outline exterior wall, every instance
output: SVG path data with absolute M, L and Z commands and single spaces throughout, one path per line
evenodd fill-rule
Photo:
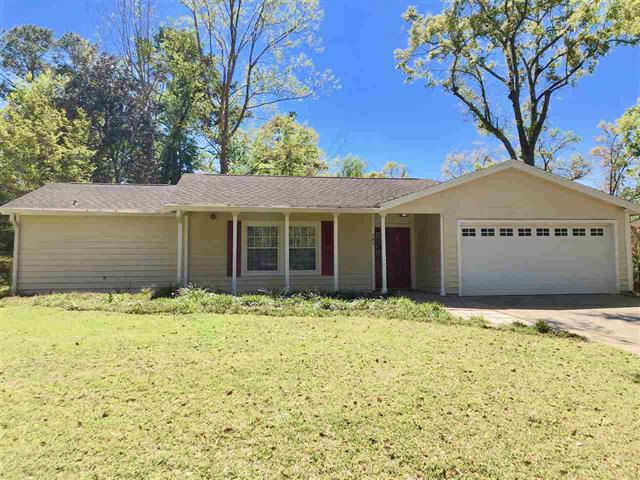
M 440 267 L 441 263 L 440 246 L 440 219 L 439 215 L 428 214 L 430 215 L 415 215 L 416 262 L 416 289 L 434 293 L 440 293 Z
M 216 213 L 216 220 L 211 220 L 208 213 L 191 213 L 189 223 L 189 282 L 195 284 L 205 284 L 210 288 L 225 290 L 231 290 L 231 278 L 227 276 L 227 222 L 233 218 L 230 213 Z M 341 289 L 350 290 L 370 290 L 372 265 L 371 258 L 371 221 L 369 215 L 357 215 L 345 214 L 339 216 L 338 225 L 339 284 Z M 243 292 L 270 289 L 276 290 L 284 288 L 284 272 L 269 274 L 253 274 L 243 272 L 237 279 L 238 291 Z M 297 290 L 317 289 L 330 291 L 333 287 L 333 276 L 323 276 L 319 274 L 298 274 L 290 272 L 290 287 Z M 241 222 L 277 222 L 284 226 L 284 216 L 280 213 L 241 213 L 237 219 Z M 329 214 L 290 214 L 290 222 L 310 222 L 333 221 L 333 216 Z M 279 235 L 280 253 L 284 251 L 284 235 Z
M 139 289 L 144 287 L 169 285 L 176 282 L 177 226 L 175 217 L 129 216 L 86 216 L 82 215 L 64 216 L 45 215 L 41 216 L 23 215 L 20 219 L 21 227 L 18 266 L 18 291 L 25 293 L 72 290 L 106 291 L 120 289 Z
M 461 219 L 493 220 L 526 219 L 552 220 L 573 219 L 608 219 L 617 221 L 619 262 L 618 267 L 620 290 L 629 290 L 627 270 L 627 251 L 625 239 L 625 216 L 622 208 L 566 188 L 549 181 L 513 169 L 509 169 L 461 185 L 457 187 L 416 200 L 390 210 L 395 213 L 442 213 L 444 218 L 445 258 L 445 283 L 447 294 L 458 294 L 457 221 Z

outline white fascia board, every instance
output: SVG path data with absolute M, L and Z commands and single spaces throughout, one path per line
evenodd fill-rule
M 171 212 L 179 209 L 184 212 L 261 212 L 298 213 L 368 213 L 379 212 L 380 208 L 348 208 L 336 207 L 332 208 L 324 207 L 302 207 L 280 206 L 267 207 L 259 206 L 237 206 L 221 204 L 199 204 L 195 205 L 173 204 L 162 206 L 162 212 Z
M 56 209 L 30 208 L 0 208 L 0 214 L 5 215 L 17 214 L 22 215 L 127 215 L 150 216 L 163 216 L 168 215 L 164 212 L 151 212 L 142 210 L 130 209 L 66 209 L 62 208 Z
M 635 204 L 611 195 L 605 193 L 601 191 L 561 177 L 552 174 L 538 168 L 527 165 L 522 162 L 513 160 L 509 160 L 487 168 L 468 174 L 453 179 L 411 194 L 400 197 L 381 204 L 381 209 L 386 210 L 403 205 L 412 201 L 426 197 L 505 170 L 512 168 L 538 177 L 555 183 L 584 194 L 629 210 L 631 212 L 640 214 L 640 205 Z

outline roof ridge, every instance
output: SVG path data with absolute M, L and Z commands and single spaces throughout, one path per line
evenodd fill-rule
M 112 183 L 90 182 L 53 182 L 44 185 L 67 185 L 100 186 L 124 186 L 147 187 L 174 187 L 177 185 L 169 184 L 146 184 L 138 183 L 128 184 Z
M 359 180 L 400 180 L 405 181 L 409 180 L 414 181 L 431 181 L 440 183 L 439 181 L 431 179 L 415 177 L 406 177 L 402 178 L 390 177 L 347 177 L 331 175 L 314 176 L 312 175 L 283 175 L 255 174 L 229 174 L 207 173 L 197 173 L 191 172 L 183 174 L 183 176 L 201 176 L 224 177 L 264 178 L 302 178 L 325 179 Z

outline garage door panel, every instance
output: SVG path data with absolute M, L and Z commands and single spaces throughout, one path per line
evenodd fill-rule
M 531 227 L 532 237 L 520 237 L 517 230 L 523 226 L 505 226 L 513 229 L 514 237 L 501 237 L 498 230 L 505 225 L 495 225 L 495 236 L 485 237 L 479 235 L 484 225 L 464 225 L 464 228 L 476 228 L 476 236 L 464 236 L 461 240 L 461 262 L 463 295 L 569 294 L 574 293 L 611 293 L 615 291 L 615 264 L 612 227 L 604 226 L 604 236 L 591 236 L 590 225 L 572 225 L 568 227 L 568 236 L 554 236 L 554 225 L 543 225 L 550 230 L 550 236 L 536 236 L 536 226 Z M 586 236 L 572 236 L 572 228 L 585 228 Z

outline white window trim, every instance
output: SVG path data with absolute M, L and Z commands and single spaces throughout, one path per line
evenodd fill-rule
M 242 275 L 251 276 L 263 276 L 284 275 L 284 222 L 274 221 L 242 221 L 242 244 L 241 248 L 242 268 Z M 247 251 L 248 247 L 247 236 L 247 228 L 250 226 L 276 226 L 278 230 L 278 269 L 266 271 L 251 271 L 247 269 Z M 321 246 L 320 242 L 321 228 L 321 222 L 289 221 L 289 227 L 300 226 L 313 226 L 316 230 L 316 270 L 294 270 L 290 268 L 289 272 L 291 276 L 317 275 L 321 275 Z
M 242 261 L 242 274 L 249 276 L 269 276 L 283 274 L 284 272 L 283 263 L 284 263 L 282 246 L 284 241 L 282 233 L 283 227 L 283 222 L 265 221 L 242 221 L 242 251 L 241 255 Z M 278 261 L 278 266 L 277 270 L 259 271 L 251 271 L 247 269 L 247 253 L 248 247 L 247 234 L 247 230 L 250 226 L 254 227 L 259 226 L 276 226 L 278 233 L 278 245 L 277 249 Z
M 321 229 L 321 222 L 290 221 L 290 227 L 300 226 L 313 227 L 316 229 L 315 235 L 316 263 L 316 268 L 313 270 L 297 270 L 289 269 L 290 275 L 321 275 L 321 247 L 320 243 Z M 289 239 L 291 239 L 291 235 L 289 235 Z M 289 249 L 289 246 L 285 247 Z

